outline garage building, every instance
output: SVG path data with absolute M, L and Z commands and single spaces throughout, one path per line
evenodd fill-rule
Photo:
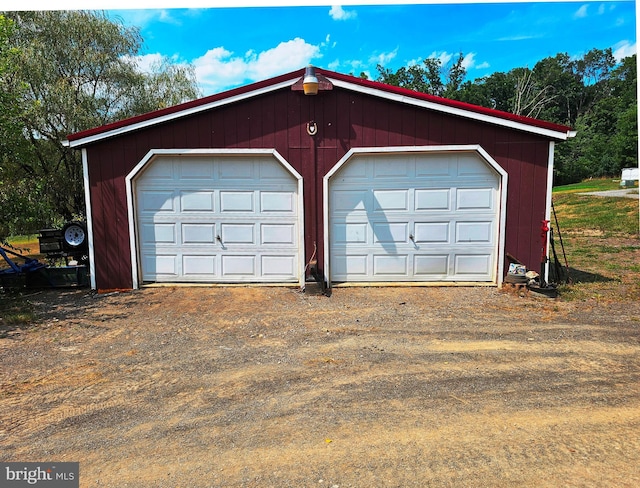
M 87 208 L 92 287 L 99 290 L 130 289 L 153 283 L 268 283 L 304 285 L 313 273 L 329 285 L 341 283 L 456 283 L 501 285 L 508 252 L 533 269 L 541 267 L 541 221 L 549 219 L 555 143 L 575 135 L 568 127 L 454 101 L 316 68 L 319 90 L 315 95 L 304 94 L 302 70 L 69 136 L 68 145 L 82 150 Z

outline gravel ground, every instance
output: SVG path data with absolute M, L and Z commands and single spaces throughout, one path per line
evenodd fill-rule
M 331 297 L 304 294 L 295 289 L 271 287 L 147 288 L 130 293 L 95 295 L 82 290 L 40 292 L 29 297 L 39 313 L 38 323 L 24 330 L 0 326 L 0 461 L 79 461 L 81 487 L 324 487 L 527 486 L 640 487 L 640 306 L 637 301 L 591 300 L 572 302 L 518 295 L 490 288 L 336 288 Z
M 591 192 L 579 193 L 580 195 L 584 195 L 604 197 L 618 197 L 638 199 L 639 195 L 638 188 L 634 189 L 628 189 L 612 190 Z

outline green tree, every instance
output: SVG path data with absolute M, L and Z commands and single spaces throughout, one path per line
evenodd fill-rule
M 141 49 L 142 39 L 137 28 L 126 27 L 121 21 L 110 19 L 105 13 L 85 11 L 43 11 L 39 12 L 12 12 L 4 15 L 13 21 L 15 27 L 9 38 L 10 45 L 18 54 L 15 64 L 15 75 L 25 89 L 21 95 L 26 107 L 20 117 L 22 137 L 28 144 L 28 153 L 15 153 L 7 163 L 13 173 L 20 173 L 45 195 L 48 204 L 60 218 L 67 220 L 84 213 L 84 196 L 81 161 L 78 152 L 64 146 L 63 142 L 69 134 L 199 97 L 193 67 L 170 64 L 166 59 L 154 67 L 151 73 L 143 73 L 134 62 Z
M 438 96 L 456 99 L 466 76 L 466 70 L 464 66 L 464 55 L 460 52 L 458 57 L 451 63 L 445 66 L 439 58 L 428 58 L 423 60 L 421 64 L 416 64 L 398 69 L 395 73 L 390 70 L 379 65 L 377 66 L 378 76 L 377 81 L 388 84 Z
M 24 172 L 19 163 L 33 156 L 30 145 L 24 135 L 22 120 L 28 108 L 25 98 L 26 87 L 17 74 L 20 51 L 10 43 L 15 30 L 15 24 L 3 15 L 0 15 L 0 210 L 0 243 L 6 244 L 7 237 L 23 230 L 31 231 L 48 221 L 53 214 L 44 197 L 41 187 L 30 179 L 30 175 Z
M 622 60 L 618 66 L 610 69 L 610 61 L 605 60 L 605 69 L 601 71 L 594 84 L 585 88 L 590 92 L 588 103 L 584 103 L 574 125 L 577 131 L 576 138 L 558 146 L 556 161 L 556 184 L 572 183 L 588 177 L 599 176 L 618 176 L 623 167 L 634 167 L 638 165 L 638 144 L 636 74 L 636 54 Z
M 516 82 L 514 79 L 513 71 L 507 73 L 497 72 L 483 78 L 477 79 L 473 82 L 467 81 L 463 84 L 460 90 L 459 99 L 462 101 L 503 111 L 512 111 L 512 103 L 515 93 Z

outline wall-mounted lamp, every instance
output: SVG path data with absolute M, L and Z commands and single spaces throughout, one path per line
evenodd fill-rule
M 319 82 L 315 72 L 315 67 L 310 65 L 306 68 L 303 83 L 303 89 L 305 95 L 314 95 L 318 94 Z

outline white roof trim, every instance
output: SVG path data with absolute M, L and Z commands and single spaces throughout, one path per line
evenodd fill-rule
M 162 123 L 204 111 L 236 102 L 283 88 L 294 84 L 298 78 L 272 85 L 208 103 L 189 108 L 162 116 L 152 118 L 129 125 L 124 126 L 71 141 L 63 141 L 63 145 L 72 148 L 82 146 L 108 138 L 124 134 L 133 131 Z
M 477 120 L 483 122 L 528 132 L 548 137 L 565 140 L 576 135 L 576 131 L 561 132 L 543 128 L 511 120 L 449 106 L 404 95 L 394 93 L 353 83 L 337 80 L 327 76 L 334 86 L 394 101 L 462 117 Z

